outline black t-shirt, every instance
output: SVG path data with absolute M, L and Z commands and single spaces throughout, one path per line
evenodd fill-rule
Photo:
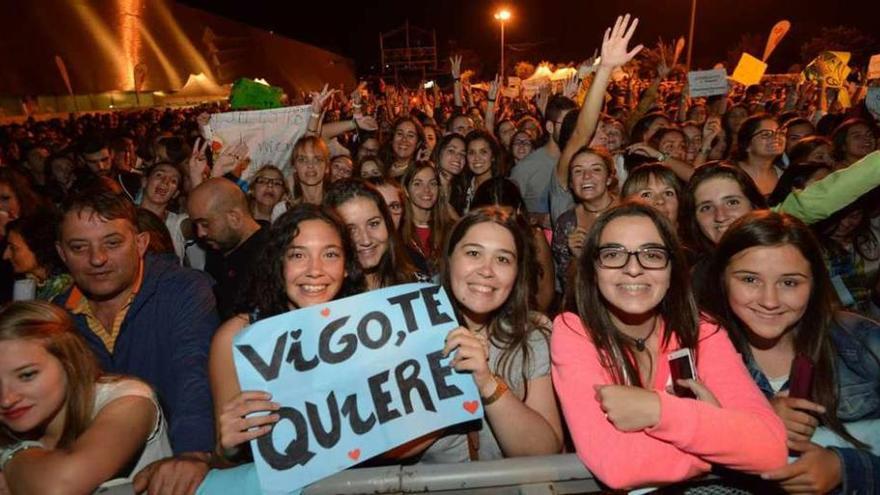
M 205 269 L 218 283 L 214 286 L 214 291 L 217 302 L 218 313 L 223 320 L 227 319 L 234 315 L 237 298 L 241 296 L 248 287 L 250 274 L 269 239 L 269 228 L 262 227 L 232 252 L 225 256 L 218 250 L 207 250 Z

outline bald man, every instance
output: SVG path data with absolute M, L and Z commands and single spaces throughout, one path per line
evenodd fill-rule
M 206 256 L 205 271 L 212 275 L 217 282 L 214 290 L 217 301 L 218 312 L 223 320 L 235 315 L 236 296 L 246 287 L 249 274 L 263 248 L 268 241 L 268 228 L 261 228 L 250 212 L 245 194 L 232 182 L 224 178 L 214 178 L 204 182 L 191 191 L 187 203 L 188 212 L 198 237 L 210 247 Z

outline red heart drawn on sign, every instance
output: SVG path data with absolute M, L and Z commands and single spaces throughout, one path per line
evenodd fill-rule
M 357 461 L 360 456 L 361 452 L 359 448 L 348 452 L 348 457 L 353 460 Z
M 329 308 L 325 308 L 320 311 L 322 316 L 327 317 L 329 316 L 330 312 Z
M 464 401 L 463 404 L 463 408 L 470 413 L 473 414 L 477 411 L 479 406 L 478 402 L 475 400 L 473 401 Z

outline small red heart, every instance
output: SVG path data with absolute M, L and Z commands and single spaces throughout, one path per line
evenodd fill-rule
M 478 401 L 474 400 L 472 401 L 464 401 L 463 404 L 463 408 L 470 413 L 473 414 L 478 410 L 479 406 L 479 405 Z
M 325 317 L 327 317 L 330 315 L 330 311 L 329 308 L 325 308 L 321 310 L 320 314 Z
M 348 457 L 353 460 L 357 461 L 360 456 L 361 452 L 359 448 L 348 452 Z

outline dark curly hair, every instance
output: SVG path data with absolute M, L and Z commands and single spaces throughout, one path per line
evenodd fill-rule
M 308 204 L 298 204 L 279 217 L 272 225 L 269 231 L 269 241 L 259 256 L 247 284 L 247 289 L 236 305 L 236 313 L 256 314 L 258 319 L 263 319 L 290 311 L 290 301 L 286 291 L 283 266 L 285 253 L 293 239 L 299 234 L 299 226 L 302 222 L 310 220 L 319 220 L 328 224 L 338 233 L 343 248 L 346 276 L 341 288 L 334 299 L 361 293 L 364 288 L 363 273 L 357 261 L 356 254 L 343 223 L 333 212 L 326 208 Z

